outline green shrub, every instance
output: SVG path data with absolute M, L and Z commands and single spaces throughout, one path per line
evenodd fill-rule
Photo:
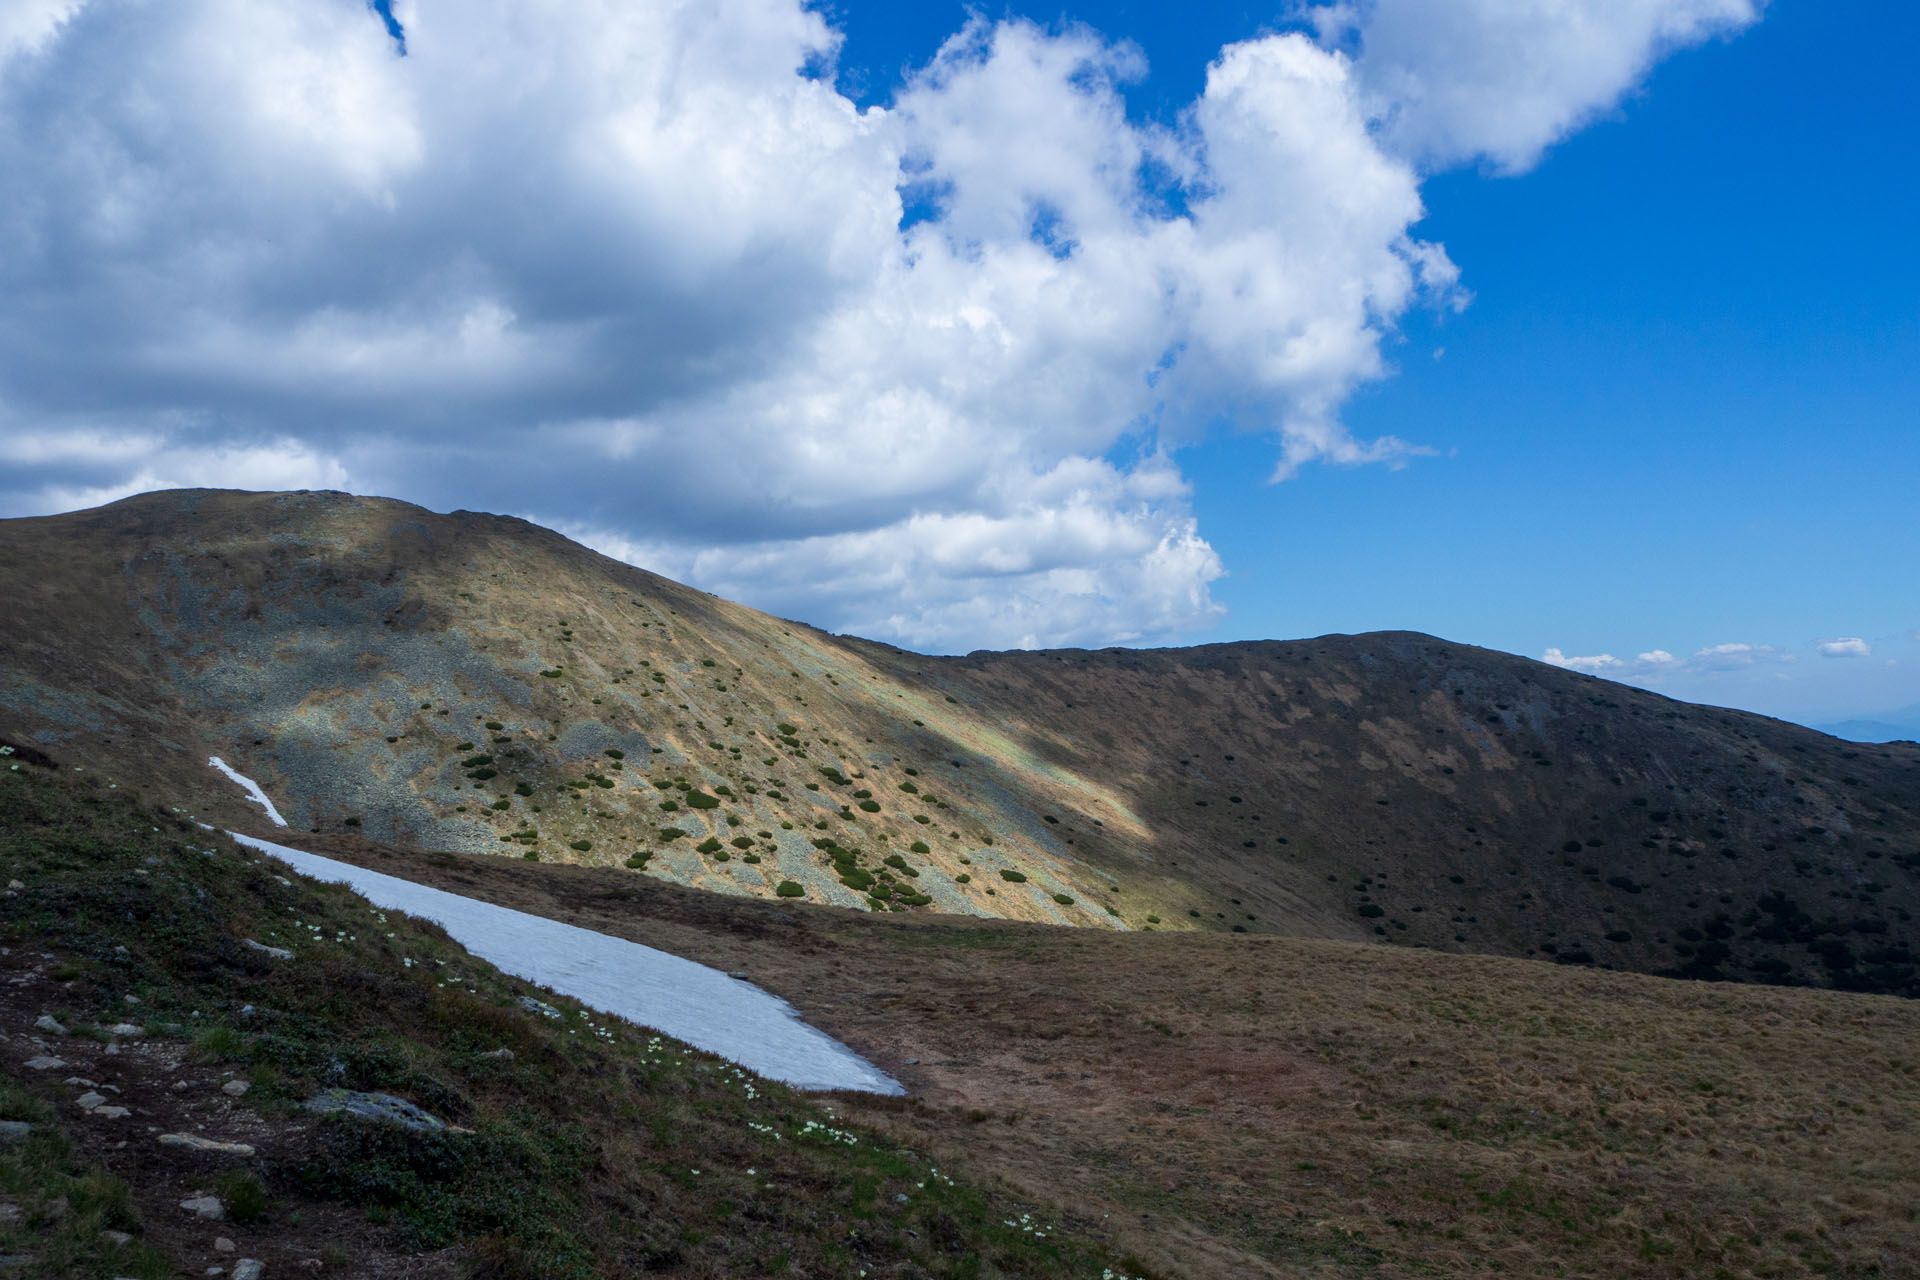
M 930 895 L 918 893 L 899 894 L 897 900 L 912 906 L 921 906 L 928 905 L 932 900 Z
M 361 819 L 357 816 L 351 816 L 344 819 L 344 825 L 348 827 L 357 827 L 361 826 Z
M 824 766 L 818 770 L 830 782 L 838 786 L 845 786 L 850 785 L 850 781 L 836 767 Z
M 915 814 L 913 820 L 917 823 L 924 825 L 930 825 L 931 820 L 929 816 L 922 814 Z
M 685 797 L 690 808 L 698 810 L 709 810 L 718 808 L 721 802 L 718 798 L 697 790 L 690 790 L 685 793 Z
M 776 726 L 781 735 L 790 737 L 797 734 L 797 727 L 791 724 L 782 722 Z
M 882 807 L 876 802 L 870 799 L 859 801 L 857 806 L 861 811 L 869 813 L 878 813 Z
M 926 842 L 916 840 L 909 845 L 910 852 L 918 854 L 929 854 L 931 851 L 930 847 Z
M 516 784 L 514 790 L 515 794 L 525 797 L 533 796 L 534 792 L 533 786 L 529 783 L 523 781 Z
M 490 730 L 495 731 L 503 730 L 504 726 L 502 722 L 490 720 L 485 722 L 485 727 Z
M 909 782 L 899 784 L 899 789 L 904 792 L 915 794 L 919 794 L 919 788 L 914 784 Z
M 570 847 L 577 851 L 584 852 L 590 851 L 592 847 L 591 841 L 583 839 L 570 842 Z
M 494 759 L 493 755 L 484 753 L 475 755 L 461 762 L 463 768 L 472 769 L 492 764 Z
M 963 884 L 967 884 L 971 882 L 971 876 L 966 873 L 961 873 L 955 877 L 956 883 Z
M 701 666 L 711 668 L 716 666 L 716 660 L 709 658 L 703 658 L 701 661 Z
M 497 771 L 488 766 L 474 771 L 468 774 L 469 779 L 479 781 L 485 781 L 497 776 Z
M 805 888 L 797 882 L 792 880 L 782 880 L 776 888 L 776 895 L 783 897 L 800 897 L 805 896 Z
M 624 760 L 625 752 L 616 748 L 610 748 L 604 750 L 603 754 L 607 757 L 617 761 Z
M 1373 919 L 1379 918 L 1385 915 L 1385 909 L 1374 903 L 1363 903 L 1358 908 L 1358 914 L 1364 918 Z
M 529 849 L 522 856 L 524 860 L 534 862 L 541 861 L 537 851 Z
M 1061 905 L 1074 905 L 1075 899 L 1070 895 L 1063 893 L 1056 893 L 1052 895 L 1054 901 Z
M 1147 923 L 1152 924 L 1157 924 L 1161 923 L 1161 919 L 1157 915 L 1149 914 L 1146 918 Z
M 1007 869 L 1001 869 L 999 873 L 1001 878 L 1006 881 L 1016 883 L 1023 883 L 1028 879 L 1025 874 L 1018 871 Z
M 625 866 L 631 869 L 644 869 L 652 854 L 645 852 L 638 852 L 628 857 L 625 861 Z
M 718 853 L 722 847 L 718 839 L 710 836 L 695 846 L 697 851 L 704 854 L 711 854 Z
M 743 850 L 747 850 L 752 848 L 754 843 L 753 838 L 746 836 L 739 836 L 732 839 L 730 842 L 734 847 Z
M 860 789 L 853 792 L 855 799 L 870 799 L 872 796 L 872 791 L 865 789 Z
M 457 751 L 467 751 L 473 749 L 475 744 L 471 741 L 466 741 L 458 744 L 453 748 Z
M 236 1223 L 250 1224 L 258 1221 L 266 1215 L 269 1205 L 269 1198 L 265 1185 L 252 1170 L 236 1169 L 222 1174 L 214 1181 L 215 1190 L 229 1217 Z
M 903 869 L 908 865 L 903 857 L 897 854 L 891 854 L 883 859 L 883 864 L 899 869 Z
M 659 802 L 658 807 L 661 811 L 668 812 L 673 812 L 678 811 L 679 805 L 677 801 L 669 799 Z
M 554 669 L 540 671 L 541 676 L 547 678 L 560 678 L 564 672 L 560 669 Z
M 840 882 L 847 887 L 856 891 L 863 891 L 872 887 L 876 883 L 873 874 L 864 869 L 856 867 L 850 867 L 842 871 L 840 878 Z
M 509 799 L 503 798 L 490 805 L 491 809 L 498 811 L 507 811 L 511 809 L 512 805 Z

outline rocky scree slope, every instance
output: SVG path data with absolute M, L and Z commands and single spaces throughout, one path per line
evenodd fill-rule
M 1098 927 L 1277 932 L 1515 955 L 1682 975 L 1919 994 L 1920 746 L 1852 744 L 1752 714 L 1693 705 L 1494 652 L 1405 632 L 1163 650 L 1058 651 L 932 658 L 779 620 L 616 562 L 524 521 L 335 494 L 186 491 L 145 495 L 86 513 L 0 522 L 0 734 L 129 785 L 163 786 L 210 820 L 260 827 L 259 816 L 204 761 L 216 753 L 263 784 L 298 832 L 622 868 L 709 890 L 873 909 L 952 912 Z

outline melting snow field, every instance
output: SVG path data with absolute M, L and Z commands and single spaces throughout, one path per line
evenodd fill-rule
M 238 773 L 217 756 L 209 758 L 209 765 L 218 770 L 243 788 L 254 802 L 262 806 L 268 818 L 275 826 L 286 827 L 288 824 L 271 801 L 253 780 Z
M 792 1006 L 759 988 L 718 971 L 653 948 L 463 896 L 244 835 L 234 834 L 235 841 L 268 854 L 315 879 L 344 883 L 375 906 L 437 921 L 455 941 L 505 972 L 543 985 L 596 1009 L 660 1031 L 768 1077 L 804 1089 L 843 1089 L 894 1095 L 905 1093 L 897 1082 L 832 1038 L 802 1021 Z M 258 799 L 277 823 L 280 818 L 258 787 L 217 760 L 211 762 Z

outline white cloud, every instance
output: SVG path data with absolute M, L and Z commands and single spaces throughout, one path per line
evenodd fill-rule
M 1848 637 L 1817 641 L 1816 648 L 1821 657 L 1835 658 L 1871 656 L 1872 648 L 1864 639 L 1856 637 Z
M 0 509 L 46 511 L 170 483 L 345 486 L 441 505 L 546 513 L 749 602 L 930 647 L 1179 637 L 1219 615 L 1208 588 L 1222 573 L 1168 453 L 1223 420 L 1274 437 L 1277 479 L 1313 462 L 1397 464 L 1427 451 L 1417 441 L 1355 439 L 1338 416 L 1355 387 L 1389 372 L 1382 350 L 1408 309 L 1465 299 L 1444 248 L 1411 236 L 1423 214 L 1416 167 L 1469 150 L 1512 163 L 1627 89 L 1658 51 L 1737 26 L 1734 0 L 1525 5 L 1476 0 L 1443 30 L 1396 0 L 1355 11 L 1348 52 L 1286 33 L 1227 46 L 1178 129 L 1129 122 L 1117 86 L 1146 72 L 1141 53 L 1084 30 L 971 20 L 885 109 L 861 110 L 805 68 L 832 64 L 839 36 L 798 0 L 413 0 L 404 59 L 360 0 L 32 1 L 0 18 L 0 429 L 12 425 Z M 1531 124 L 1494 130 L 1483 79 Z M 1528 85 L 1567 80 L 1557 108 Z
M 1643 79 L 1657 59 L 1676 49 L 1737 32 L 1757 20 L 1766 0 L 1397 0 L 1360 0 L 1324 8 L 1314 16 L 1325 38 L 1358 48 L 1361 77 L 1379 112 L 1390 148 L 1431 170 L 1483 157 L 1507 172 L 1524 170 L 1535 165 L 1546 148 L 1613 106 Z
M 1670 666 L 1680 661 L 1671 653 L 1662 649 L 1655 649 L 1638 654 L 1637 661 L 1649 667 L 1661 667 Z
M 1600 674 L 1623 668 L 1626 664 L 1614 656 L 1606 653 L 1590 656 L 1569 656 L 1557 648 L 1549 648 L 1542 654 L 1541 661 L 1555 666 L 1588 674 Z

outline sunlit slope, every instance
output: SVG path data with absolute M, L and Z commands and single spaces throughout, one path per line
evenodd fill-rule
M 0 602 L 11 622 L 0 667 L 0 731 L 75 764 L 166 788 L 207 815 L 257 826 L 259 816 L 204 761 L 216 752 L 265 786 L 297 830 L 359 834 L 404 845 L 614 866 L 717 891 L 773 896 L 781 885 L 819 903 L 995 915 L 1109 928 L 1199 928 L 1344 937 L 1728 978 L 1912 993 L 1920 890 L 1920 748 L 1846 743 L 1759 716 L 1681 703 L 1511 656 L 1404 632 L 1148 651 L 1006 653 L 935 659 L 778 620 L 613 561 L 523 521 L 331 494 L 151 494 L 88 513 L 0 523 Z

